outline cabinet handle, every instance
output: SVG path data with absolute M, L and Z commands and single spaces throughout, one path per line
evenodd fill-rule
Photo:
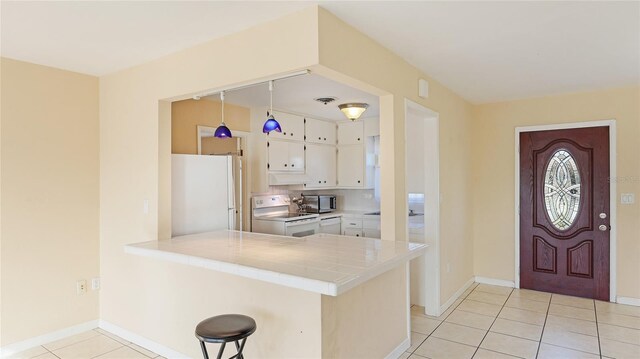
M 295 134 L 291 133 L 290 132 L 290 136 L 293 136 Z
M 357 183 L 361 183 L 360 179 L 359 181 L 358 179 Z
M 360 233 L 359 235 L 357 232 L 356 237 L 360 237 Z
M 325 141 L 328 139 L 324 138 Z
M 319 184 L 323 183 L 321 182 L 323 181 L 318 181 Z
M 291 164 L 291 167 L 295 167 L 295 164 Z
M 321 140 L 321 137 L 318 137 L 319 140 Z
M 360 138 L 357 138 L 358 141 L 360 141 Z
M 288 165 L 289 164 L 284 164 L 284 167 L 287 167 Z
M 288 133 L 284 132 L 282 133 L 285 135 Z
M 323 182 L 326 183 L 326 181 Z

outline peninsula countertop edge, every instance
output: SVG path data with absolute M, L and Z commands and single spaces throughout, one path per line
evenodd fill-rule
M 419 243 L 324 234 L 317 234 L 301 238 L 227 230 L 217 231 L 181 236 L 169 239 L 128 244 L 124 246 L 125 253 L 164 260 L 254 279 L 331 296 L 337 296 L 379 275 L 423 254 L 428 245 Z

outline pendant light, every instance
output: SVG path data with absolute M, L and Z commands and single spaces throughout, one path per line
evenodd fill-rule
M 269 80 L 270 102 L 270 110 L 267 114 L 268 116 L 263 126 L 263 133 L 268 133 L 275 130 L 277 132 L 282 132 L 280 125 L 275 119 L 273 115 L 273 80 Z
M 226 125 L 224 121 L 224 91 L 220 91 L 221 107 L 221 113 L 222 115 L 221 122 L 220 126 L 217 127 L 214 134 L 214 137 L 221 138 L 231 138 L 232 134 L 230 130 Z
M 369 105 L 365 103 L 346 103 L 338 106 L 339 108 L 344 114 L 347 118 L 353 121 L 357 120 L 361 115 L 365 112 Z

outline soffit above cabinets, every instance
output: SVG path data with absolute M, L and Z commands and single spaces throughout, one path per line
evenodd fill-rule
M 323 119 L 337 121 L 345 121 L 346 117 L 338 108 L 338 104 L 353 102 L 363 102 L 370 105 L 362 118 L 379 116 L 379 97 L 312 73 L 313 74 L 305 75 L 274 81 L 273 108 L 282 109 Z M 235 90 L 225 91 L 225 103 L 232 104 L 248 108 L 269 106 L 269 96 L 268 83 Z M 338 99 L 325 105 L 325 104 L 314 100 L 321 97 L 334 97 Z M 220 96 L 216 94 L 202 98 L 206 100 L 218 101 Z

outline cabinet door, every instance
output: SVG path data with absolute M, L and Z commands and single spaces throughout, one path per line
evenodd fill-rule
M 362 237 L 363 236 L 362 231 L 361 229 L 348 229 L 350 228 L 344 229 L 343 234 L 343 235 L 348 236 Z
M 310 178 L 310 182 L 304 185 L 307 188 L 315 188 L 336 187 L 336 150 L 335 146 L 331 146 L 314 144 L 307 144 L 306 155 L 306 173 Z
M 335 145 L 336 141 L 336 126 L 334 122 L 319 120 L 310 118 L 306 118 L 305 131 L 306 137 L 306 141 L 312 143 L 319 143 L 324 144 Z
M 338 151 L 337 181 L 339 187 L 364 187 L 364 150 L 363 146 L 354 145 L 350 146 L 339 146 Z
M 380 239 L 381 237 L 381 231 L 376 229 L 367 228 L 363 228 L 362 232 L 362 236 L 364 237 L 371 238 L 375 238 Z
M 322 157 L 323 155 L 322 150 L 324 146 L 315 144 L 307 144 L 306 155 L 306 173 L 309 177 L 310 181 L 304 185 L 307 188 L 318 188 L 323 187 L 322 182 L 324 178 L 324 165 L 322 162 Z
M 297 172 L 304 172 L 305 168 L 305 152 L 303 143 L 295 142 L 288 143 L 289 151 L 289 170 Z
M 269 138 L 280 139 L 284 139 L 304 141 L 304 118 L 301 116 L 286 113 L 277 111 L 273 112 L 274 117 L 279 123 L 283 132 L 277 132 L 273 131 L 269 133 Z
M 338 124 L 338 145 L 345 145 L 360 144 L 364 143 L 364 126 L 362 121 L 356 121 L 352 122 L 346 122 Z
M 337 155 L 335 146 L 323 146 L 323 151 L 322 160 L 325 171 L 325 175 L 323 181 L 323 185 L 326 187 L 336 187 L 337 183 Z
M 274 140 L 270 140 L 268 143 L 268 157 L 269 171 L 288 171 L 290 166 L 289 153 L 289 142 L 283 141 Z

